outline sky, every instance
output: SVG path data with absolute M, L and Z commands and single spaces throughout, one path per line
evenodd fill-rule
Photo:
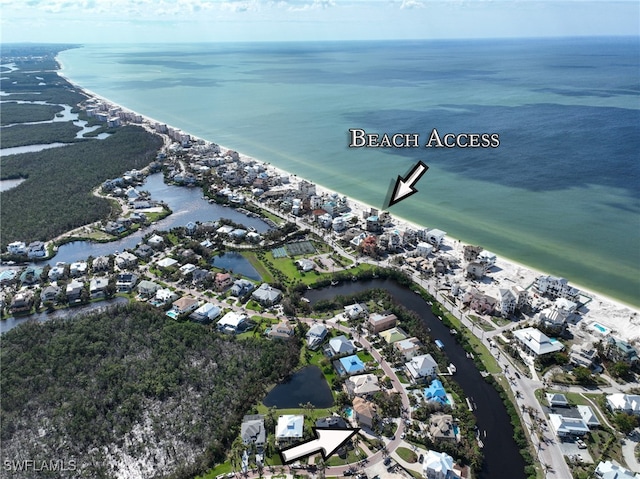
M 585 0 L 261 0 L 0 0 L 0 38 L 2 42 L 97 43 L 221 42 L 226 41 L 286 41 L 475 38 L 547 37 L 621 35 L 640 36 L 640 0 L 589 1 Z

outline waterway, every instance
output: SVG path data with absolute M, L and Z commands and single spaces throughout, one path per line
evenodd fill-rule
M 462 388 L 467 397 L 472 398 L 476 406 L 474 413 L 479 431 L 486 431 L 486 437 L 482 436 L 484 459 L 482 469 L 476 477 L 483 479 L 505 478 L 516 479 L 525 478 L 524 468 L 525 464 L 513 439 L 513 428 L 510 422 L 510 418 L 496 390 L 484 380 L 472 360 L 466 357 L 466 353 L 450 333 L 448 328 L 432 314 L 430 305 L 419 296 L 407 288 L 401 286 L 391 280 L 376 280 L 346 283 L 337 286 L 308 291 L 305 296 L 313 304 L 320 300 L 329 299 L 339 295 L 347 295 L 374 288 L 380 288 L 386 290 L 394 297 L 395 301 L 416 312 L 431 330 L 433 340 L 440 339 L 444 345 L 444 350 L 448 358 L 458 368 L 454 378 Z
M 214 266 L 218 268 L 224 269 L 235 274 L 240 274 L 243 276 L 256 281 L 261 281 L 261 276 L 246 258 L 239 253 L 235 252 L 226 252 L 220 255 L 215 256 L 211 263 Z
M 232 208 L 210 203 L 202 197 L 202 192 L 200 188 L 181 187 L 164 183 L 164 179 L 162 173 L 155 173 L 147 177 L 140 190 L 148 191 L 153 199 L 164 201 L 174 213 L 159 221 L 150 228 L 144 228 L 122 239 L 106 243 L 97 243 L 86 241 L 77 241 L 65 244 L 60 246 L 55 256 L 45 263 L 53 265 L 58 262 L 70 263 L 76 261 L 83 260 L 89 257 L 105 256 L 133 248 L 142 241 L 143 237 L 152 230 L 167 231 L 175 227 L 184 226 L 190 222 L 201 222 L 214 221 L 224 218 L 247 227 L 253 227 L 258 233 L 263 233 L 269 230 L 270 226 L 259 218 L 252 218 Z
M 54 319 L 68 319 L 80 315 L 84 315 L 95 312 L 96 313 L 114 305 L 127 303 L 129 300 L 123 297 L 116 297 L 116 298 L 99 302 L 91 303 L 87 305 L 62 309 L 49 313 L 45 312 L 26 316 L 10 317 L 0 321 L 0 334 L 3 334 L 19 325 L 29 321 L 45 322 Z
M 330 389 L 320 369 L 316 366 L 307 366 L 293 374 L 289 380 L 277 385 L 268 393 L 263 402 L 264 405 L 269 407 L 274 406 L 280 409 L 291 408 L 299 408 L 301 404 L 311 403 L 317 408 L 328 408 L 334 405 L 333 397 Z

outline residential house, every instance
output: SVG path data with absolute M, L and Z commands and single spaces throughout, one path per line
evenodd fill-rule
M 147 280 L 142 280 L 137 286 L 136 288 L 141 297 L 150 298 L 155 295 L 157 291 L 161 289 L 160 285 L 154 282 Z
M 607 405 L 611 411 L 618 412 L 623 412 L 640 416 L 640 395 L 617 393 L 616 394 L 606 395 L 606 401 Z
M 7 246 L 7 251 L 9 254 L 18 255 L 25 255 L 27 254 L 29 249 L 27 247 L 25 243 L 20 241 L 14 241 L 16 242 L 9 243 Z
M 559 341 L 553 338 L 549 338 L 542 332 L 535 328 L 530 327 L 514 331 L 514 336 L 518 343 L 522 346 L 525 353 L 535 356 L 539 356 L 560 351 L 564 348 L 563 344 Z
M 359 375 L 355 375 L 348 378 L 345 382 L 345 388 L 349 397 L 360 396 L 365 396 L 372 394 L 381 390 L 377 376 L 373 374 L 363 374 Z
M 240 435 L 244 444 L 246 445 L 255 444 L 259 450 L 265 445 L 267 435 L 265 430 L 264 421 L 264 415 L 245 415 L 241 424 L 241 430 Z
M 107 256 L 101 256 L 94 258 L 94 259 L 91 267 L 93 272 L 97 272 L 106 271 L 109 269 L 109 257 Z
M 582 437 L 589 433 L 589 428 L 582 418 L 570 417 L 558 414 L 549 414 L 549 423 L 553 432 L 559 437 Z
M 16 313 L 29 312 L 33 304 L 33 295 L 32 291 L 28 290 L 22 290 L 14 295 L 11 303 L 9 308 L 11 313 L 15 314 Z
M 207 302 L 202 305 L 195 310 L 189 317 L 191 320 L 204 324 L 208 324 L 218 317 L 221 313 L 221 309 L 217 306 Z
M 432 252 L 434 247 L 430 243 L 424 242 L 418 242 L 416 246 L 415 254 L 420 257 L 425 258 L 429 256 Z
M 255 285 L 251 281 L 244 279 L 237 279 L 233 284 L 230 291 L 231 296 L 240 297 L 244 296 L 249 293 L 254 289 Z
M 233 284 L 233 280 L 232 276 L 228 273 L 224 273 L 218 272 L 220 273 L 216 273 L 214 280 L 214 286 L 217 291 L 223 291 L 229 287 Z
M 180 315 L 190 313 L 194 311 L 198 308 L 199 303 L 197 299 L 188 297 L 185 296 L 173 302 L 171 310 L 176 315 Z
M 577 405 L 576 407 L 580 416 L 590 429 L 601 426 L 601 424 L 597 416 L 591 407 L 587 405 Z
M 243 313 L 239 313 L 234 311 L 230 311 L 223 316 L 218 322 L 217 325 L 219 330 L 226 333 L 233 334 L 237 333 L 243 330 L 245 326 L 248 319 L 247 315 Z
M 65 263 L 59 262 L 49 270 L 48 277 L 51 281 L 56 281 L 61 278 L 64 277 L 65 273 Z
M 563 278 L 544 275 L 537 277 L 533 286 L 535 291 L 542 295 L 553 298 L 565 298 L 573 301 L 577 299 L 580 293 L 576 288 L 570 287 L 567 280 Z
M 407 371 L 409 378 L 416 382 L 425 379 L 435 377 L 437 370 L 437 364 L 433 357 L 429 354 L 425 354 L 423 355 L 415 356 L 408 362 L 404 364 Z
M 637 363 L 639 359 L 637 350 L 630 344 L 624 340 L 609 336 L 604 340 L 605 344 L 605 354 L 611 361 L 618 362 L 624 362 L 630 365 L 633 365 Z
M 610 461 L 601 462 L 597 466 L 594 472 L 596 477 L 600 479 L 640 479 L 640 473 L 635 473 L 626 469 L 621 466 Z
M 122 224 L 112 221 L 108 221 L 106 225 L 105 225 L 103 229 L 106 233 L 111 235 L 116 236 L 124 232 L 126 229 Z M 114 193 L 115 195 L 115 190 Z
M 429 434 L 433 441 L 437 441 L 456 442 L 458 439 L 453 418 L 450 414 L 438 413 L 433 413 L 429 419 Z
M 447 396 L 447 394 L 440 380 L 435 379 L 431 381 L 430 386 L 423 390 L 424 398 L 429 402 L 433 402 L 438 403 L 442 405 L 448 405 L 450 402 Z
M 398 352 L 408 361 L 419 353 L 422 345 L 419 339 L 415 337 L 411 337 L 403 340 L 398 341 L 393 343 L 393 345 Z
M 264 306 L 271 306 L 276 303 L 280 300 L 282 296 L 282 292 L 277 289 L 272 287 L 266 283 L 262 283 L 260 287 L 253 292 L 251 296 L 257 302 Z
M 538 313 L 535 318 L 541 326 L 554 331 L 560 333 L 566 328 L 567 322 L 571 313 L 564 309 L 553 307 L 549 308 L 546 308 Z
M 91 298 L 94 299 L 100 298 L 104 298 L 106 294 L 106 290 L 109 285 L 109 279 L 101 277 L 95 277 L 90 280 L 89 293 Z
M 138 279 L 137 275 L 129 272 L 126 272 L 118 274 L 116 282 L 116 288 L 118 292 L 130 293 L 134 288 L 136 284 Z
M 375 333 L 380 333 L 380 332 L 394 327 L 397 322 L 397 318 L 395 314 L 381 314 L 375 313 L 370 315 L 368 321 L 368 328 L 370 332 Z
M 46 256 L 47 252 L 45 243 L 41 241 L 35 241 L 30 243 L 28 247 L 27 256 L 32 259 L 37 258 L 42 258 Z
M 399 327 L 395 327 L 381 332 L 380 331 L 379 336 L 383 338 L 386 342 L 390 344 L 406 339 L 408 336 L 406 332 Z
M 61 290 L 57 285 L 53 285 L 46 286 L 41 292 L 40 297 L 42 302 L 56 302 Z
M 127 251 L 119 253 L 115 256 L 115 264 L 119 269 L 123 270 L 127 268 L 135 266 L 137 264 L 138 258 L 133 254 Z
M 178 261 L 174 259 L 169 257 L 166 257 L 157 262 L 157 266 L 163 268 L 169 268 L 177 264 L 179 262 Z
M 352 355 L 350 356 L 343 357 L 334 363 L 337 367 L 339 374 L 343 376 L 357 374 L 365 371 L 366 367 L 362 360 L 356 355 Z
M 185 276 L 193 272 L 197 268 L 194 264 L 190 263 L 186 263 L 179 268 L 180 273 L 184 276 Z
M 318 323 L 312 326 L 308 331 L 306 337 L 307 345 L 308 349 L 313 350 L 317 349 L 324 340 L 328 334 L 328 330 L 325 325 Z
M 345 319 L 351 320 L 360 318 L 366 316 L 367 312 L 367 309 L 365 305 L 357 303 L 353 303 L 355 304 L 349 305 L 344 307 L 344 315 Z
M 164 241 L 163 237 L 157 234 L 153 234 L 147 241 L 148 244 L 153 248 L 160 248 L 164 245 Z
M 437 452 L 429 449 L 423 460 L 423 476 L 427 479 L 456 479 L 460 477 L 458 473 L 454 468 L 454 462 L 451 456 L 444 452 Z
M 522 288 L 516 285 L 509 288 L 500 288 L 498 302 L 496 308 L 496 310 L 502 317 L 507 318 L 513 315 L 517 311 L 521 310 L 526 303 L 526 291 Z
M 571 348 L 569 355 L 570 362 L 578 366 L 586 367 L 592 369 L 596 368 L 595 360 L 597 359 L 598 353 L 596 349 L 592 347 L 591 348 L 587 348 L 581 345 L 573 344 Z
M 279 445 L 294 442 L 303 438 L 304 419 L 304 415 L 283 415 L 278 417 L 278 420 L 275 433 L 276 441 Z
M 472 261 L 467 264 L 465 268 L 466 276 L 470 278 L 478 280 L 482 279 L 485 275 L 487 273 L 488 269 L 486 264 L 478 261 Z
M 9 284 L 13 281 L 14 281 L 16 277 L 18 274 L 18 270 L 12 269 L 8 269 L 6 270 L 0 271 L 0 284 L 5 285 L 5 284 Z
M 283 320 L 276 325 L 269 328 L 267 332 L 267 336 L 272 339 L 286 339 L 292 337 L 294 334 L 295 330 L 293 325 L 289 324 L 289 321 Z
M 134 251 L 135 255 L 142 259 L 146 259 L 150 257 L 154 254 L 154 251 L 152 247 L 148 244 L 140 244 Z
M 426 234 L 426 241 L 436 247 L 436 249 L 440 247 L 444 241 L 445 235 L 446 237 L 446 232 L 438 229 L 429 229 Z
M 34 285 L 40 283 L 42 274 L 44 269 L 36 266 L 29 266 L 21 273 L 20 278 L 20 282 L 22 286 Z
M 475 288 L 469 288 L 462 297 L 463 304 L 480 314 L 489 315 L 493 313 L 497 300 L 480 292 Z
M 569 407 L 570 404 L 565 395 L 560 393 L 546 393 L 546 398 L 549 406 L 554 407 Z
M 68 302 L 71 303 L 79 302 L 81 298 L 82 291 L 84 287 L 84 283 L 75 279 L 66 285 L 66 294 Z
M 358 396 L 353 399 L 353 412 L 357 423 L 361 426 L 373 429 L 378 417 L 377 408 L 375 404 L 361 397 Z
M 329 347 L 331 355 L 335 356 L 340 355 L 351 354 L 355 352 L 356 348 L 348 338 L 344 335 L 340 335 L 329 340 Z
M 338 416 L 328 416 L 330 417 L 325 417 L 317 419 L 315 425 L 316 428 L 331 429 L 345 429 L 349 427 L 346 421 L 342 417 Z
M 212 272 L 202 268 L 196 268 L 191 272 L 192 284 L 197 285 L 201 284 L 210 279 L 214 276 Z
M 84 261 L 78 261 L 80 262 L 75 262 L 71 263 L 69 270 L 70 275 L 73 277 L 77 277 L 82 276 L 86 274 L 88 269 L 88 264 Z

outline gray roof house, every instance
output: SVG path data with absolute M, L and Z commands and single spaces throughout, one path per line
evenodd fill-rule
M 244 279 L 237 279 L 233 284 L 230 290 L 230 294 L 233 296 L 238 297 L 244 296 L 253 290 L 255 286 L 251 281 Z
M 248 415 L 243 418 L 241 426 L 241 436 L 244 443 L 246 445 L 254 443 L 258 446 L 264 446 L 266 439 L 266 434 L 264 424 L 264 416 L 260 415 Z
M 282 292 L 277 289 L 272 287 L 266 283 L 263 283 L 260 287 L 253 292 L 251 296 L 256 301 L 265 306 L 270 306 L 274 304 L 280 300 L 282 296 Z
M 308 330 L 306 337 L 307 343 L 308 348 L 312 350 L 317 348 L 320 345 L 327 335 L 328 331 L 326 327 L 322 324 L 316 324 Z
M 330 349 L 332 354 L 335 355 L 350 354 L 354 353 L 356 349 L 346 336 L 342 335 L 330 339 L 329 344 Z

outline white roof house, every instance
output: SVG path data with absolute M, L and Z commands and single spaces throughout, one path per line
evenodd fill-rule
M 378 383 L 378 378 L 373 374 L 362 374 L 360 375 L 352 376 L 344 382 L 348 392 L 352 395 L 364 395 L 379 391 L 380 391 L 380 387 Z
M 549 414 L 549 422 L 553 431 L 554 431 L 556 435 L 560 437 L 565 436 L 584 436 L 589 432 L 589 428 L 582 418 L 576 418 L 563 416 L 559 414 Z
M 276 428 L 276 439 L 278 442 L 299 439 L 303 437 L 304 415 L 283 415 L 279 416 Z
M 264 305 L 270 306 L 279 301 L 282 296 L 282 292 L 278 289 L 271 287 L 268 283 L 264 283 L 252 293 L 251 298 Z
M 423 467 L 423 476 L 429 479 L 450 479 L 459 477 L 453 467 L 454 462 L 452 457 L 446 453 L 429 450 L 424 458 Z
M 597 477 L 603 479 L 640 479 L 640 473 L 635 474 L 632 472 L 610 461 L 600 462 L 594 471 Z
M 204 322 L 211 321 L 216 318 L 220 315 L 221 309 L 217 306 L 211 303 L 206 302 L 195 310 L 189 317 L 195 320 Z
M 609 408 L 614 411 L 622 411 L 640 416 L 640 395 L 632 395 L 620 393 L 606 395 L 606 401 Z
M 349 354 L 354 352 L 356 348 L 354 346 L 348 339 L 346 336 L 342 335 L 329 339 L 329 345 L 334 355 L 343 354 Z
M 437 370 L 437 364 L 433 357 L 429 354 L 414 356 L 409 362 L 405 363 L 405 366 L 411 378 L 415 380 L 426 377 L 431 377 L 435 375 Z
M 559 351 L 564 348 L 563 344 L 559 341 L 555 339 L 547 337 L 544 333 L 535 328 L 530 327 L 514 331 L 514 335 L 517 339 L 525 348 L 528 353 L 538 356 Z
M 244 314 L 233 311 L 230 311 L 223 316 L 218 322 L 218 328 L 227 332 L 236 332 L 242 323 L 246 321 L 248 317 Z
M 600 426 L 601 424 L 598 418 L 591 407 L 587 405 L 577 405 L 577 409 L 584 422 L 591 428 Z
M 179 262 L 175 261 L 177 260 L 167 257 L 166 257 L 156 263 L 160 267 L 167 268 L 172 266 Z

